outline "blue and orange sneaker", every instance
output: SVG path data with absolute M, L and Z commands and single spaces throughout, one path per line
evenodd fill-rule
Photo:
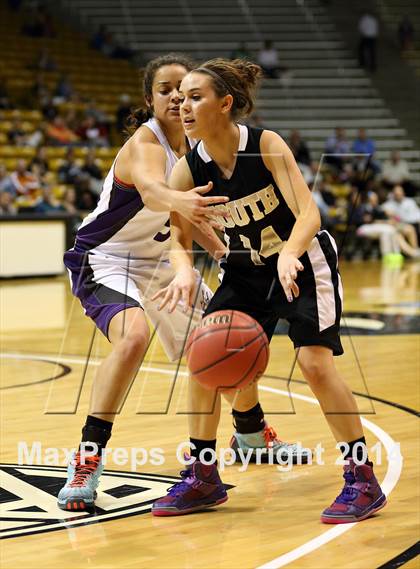
M 243 434 L 236 432 L 234 433 L 230 442 L 230 447 L 236 452 L 236 462 L 241 462 L 243 461 L 238 451 L 241 449 L 245 458 L 251 451 L 250 463 L 276 463 L 280 460 L 288 463 L 289 459 L 292 464 L 305 464 L 309 462 L 312 456 L 311 450 L 294 443 L 290 444 L 279 439 L 274 429 L 265 423 L 264 429 L 255 433 Z
M 84 456 L 82 461 L 81 453 L 76 451 L 68 465 L 67 473 L 68 477 L 66 483 L 60 491 L 58 495 L 58 505 L 61 509 L 73 511 L 80 511 L 93 509 L 97 493 L 96 492 L 99 482 L 99 478 L 103 470 L 103 465 L 101 459 L 98 455 L 92 456 Z
M 166 496 L 155 501 L 152 507 L 152 514 L 155 516 L 171 516 L 182 515 L 191 513 L 213 507 L 226 502 L 228 498 L 225 488 L 220 478 L 216 465 L 205 465 L 196 460 L 188 469 L 181 471 L 181 475 L 182 481 L 177 483 L 170 488 Z
M 348 459 L 349 464 L 344 466 L 344 475 L 345 483 L 342 491 L 330 507 L 323 512 L 321 516 L 321 522 L 331 524 L 350 523 L 363 520 L 371 516 L 386 505 L 386 498 L 373 472 L 373 464 L 369 462 L 361 465 L 356 465 L 352 459 Z

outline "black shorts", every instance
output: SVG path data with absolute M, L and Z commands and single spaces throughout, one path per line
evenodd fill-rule
M 325 231 L 321 231 L 313 240 L 308 250 L 300 259 L 304 266 L 304 270 L 298 273 L 297 281 L 300 291 L 299 296 L 289 303 L 280 284 L 275 266 L 251 269 L 243 269 L 227 265 L 221 284 L 216 291 L 205 312 L 206 315 L 220 310 L 231 309 L 246 313 L 259 322 L 265 331 L 270 341 L 279 318 L 286 319 L 290 325 L 288 334 L 296 348 L 304 346 L 324 346 L 331 349 L 334 355 L 342 355 L 343 349 L 340 338 L 340 321 L 342 310 L 342 287 L 337 265 L 337 255 L 334 239 Z

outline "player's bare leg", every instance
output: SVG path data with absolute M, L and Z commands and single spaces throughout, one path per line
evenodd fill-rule
M 82 441 L 85 453 L 77 452 L 68 467 L 68 475 L 67 482 L 58 495 L 58 506 L 63 509 L 78 511 L 93 508 L 96 497 L 96 491 L 103 468 L 101 453 L 110 437 L 114 419 L 133 380 L 142 361 L 148 345 L 149 337 L 149 328 L 142 309 L 138 308 L 131 308 L 116 314 L 110 322 L 108 333 L 113 349 L 101 364 L 95 377 L 92 389 L 89 414 L 82 430 Z
M 355 440 L 363 436 L 363 430 L 356 401 L 351 391 L 336 369 L 331 349 L 319 346 L 305 346 L 298 349 L 298 363 L 303 374 L 311 389 L 318 400 L 337 442 L 343 442 Z
M 108 335 L 114 349 L 101 363 L 94 380 L 92 389 L 89 414 L 107 421 L 113 422 L 129 386 L 138 370 L 148 346 L 149 338 L 149 328 L 144 313 L 142 309 L 134 307 L 120 312 L 110 321 Z

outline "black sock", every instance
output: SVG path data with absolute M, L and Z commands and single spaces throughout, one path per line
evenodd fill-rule
M 191 449 L 191 456 L 197 460 L 201 460 L 199 456 L 202 451 L 206 451 L 208 449 L 215 451 L 216 449 L 216 439 L 212 440 L 205 440 L 190 438 L 190 443 L 196 447 Z M 210 462 L 214 456 L 209 452 L 204 452 L 202 456 L 206 462 Z
M 90 443 L 95 443 L 98 447 L 98 454 L 99 456 L 106 445 L 111 435 L 113 423 L 90 415 L 88 415 L 84 426 L 82 430 L 82 443 Z M 85 448 L 88 452 L 93 450 L 94 447 L 90 447 L 86 444 Z
M 358 463 L 364 463 L 369 462 L 367 453 L 366 441 L 364 436 L 360 438 L 347 443 L 346 442 L 347 446 L 341 445 L 340 449 L 343 454 L 343 458 L 346 459 L 352 458 L 358 461 Z M 364 451 L 363 445 L 366 449 L 366 451 Z M 357 448 L 355 449 L 356 444 L 357 444 Z
M 238 433 L 245 434 L 254 433 L 263 430 L 265 425 L 264 418 L 264 413 L 259 402 L 254 407 L 245 412 L 239 411 L 232 409 L 232 413 L 234 421 L 234 426 Z

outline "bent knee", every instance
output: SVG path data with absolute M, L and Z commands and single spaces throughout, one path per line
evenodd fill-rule
M 121 357 L 125 360 L 137 360 L 141 359 L 144 355 L 147 349 L 149 341 L 149 331 L 143 331 L 141 332 L 131 332 L 126 334 L 118 343 L 117 348 L 119 352 Z
M 309 353 L 298 354 L 298 363 L 301 370 L 305 378 L 311 385 L 322 384 L 327 375 L 330 362 L 328 357 L 319 358 L 309 352 Z

